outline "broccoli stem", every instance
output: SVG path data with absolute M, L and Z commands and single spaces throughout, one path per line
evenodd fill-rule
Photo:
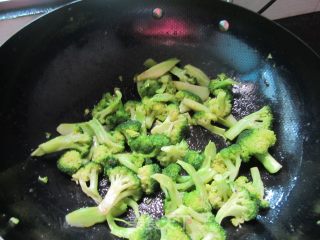
M 214 142 L 209 141 L 209 142 L 206 146 L 204 152 L 204 160 L 200 169 L 209 169 L 211 165 L 211 161 L 212 162 L 214 158 L 215 160 L 216 152 L 216 144 L 215 146 Z
M 205 184 L 211 181 L 216 174 L 217 173 L 210 168 L 206 169 L 199 169 L 197 173 L 198 178 L 201 178 L 201 181 Z M 194 183 L 190 176 L 185 176 L 184 181 L 184 182 L 176 184 L 177 189 L 180 191 L 185 191 L 191 188 L 194 184 Z
M 231 160 L 227 159 L 224 160 L 224 162 L 228 169 L 232 169 L 229 173 L 229 180 L 234 181 L 238 175 L 241 164 L 241 158 L 239 157 L 237 157 L 235 161 L 235 164 L 233 164 Z
M 90 175 L 89 188 L 87 185 L 86 181 L 85 181 L 81 179 L 79 181 L 82 191 L 88 196 L 91 197 L 98 205 L 102 200 L 102 199 L 97 189 L 98 189 L 98 182 L 99 184 L 98 177 L 98 173 L 95 171 L 91 171 Z
M 210 80 L 206 74 L 201 70 L 200 69 L 189 64 L 185 66 L 184 67 L 185 71 L 186 69 L 187 74 L 193 77 L 197 80 L 197 82 L 200 86 L 204 86 L 207 87 L 209 84 Z
M 259 198 L 262 199 L 263 199 L 264 195 L 264 187 L 259 170 L 257 167 L 252 167 L 254 168 L 250 168 L 250 171 L 252 179 L 253 186 L 259 194 Z
M 188 98 L 184 98 L 181 102 L 181 105 L 183 105 L 190 109 L 194 111 L 201 112 L 210 112 L 209 108 L 208 108 L 202 104 L 197 102 L 193 100 Z
M 282 167 L 282 165 L 275 159 L 274 158 L 271 154 L 267 152 L 268 153 L 262 154 L 256 154 L 254 155 L 263 165 L 266 168 L 268 172 L 273 174 L 274 173 L 278 172 Z
M 57 130 L 58 133 L 62 135 L 66 135 L 79 132 L 80 129 L 83 133 L 86 133 L 90 135 L 90 136 L 93 135 L 92 131 L 88 125 L 87 122 L 83 122 L 81 123 L 63 123 L 58 126 L 56 130 Z
M 200 86 L 187 83 L 188 82 L 174 81 L 173 82 L 175 86 L 178 90 L 183 90 L 188 91 L 198 96 L 204 101 L 207 99 L 208 99 L 210 93 L 207 87 Z
M 116 224 L 113 217 L 109 214 L 108 216 L 107 214 L 107 220 L 111 233 L 112 234 L 118 237 L 122 238 L 129 239 L 129 238 L 132 234 L 134 232 L 135 228 L 131 228 L 121 227 Z
M 229 115 L 223 118 L 219 117 L 218 116 L 217 122 L 221 124 L 226 127 L 230 128 L 231 127 L 235 124 L 237 123 L 237 121 L 232 114 Z
M 233 140 L 243 131 L 247 129 L 249 124 L 246 119 L 242 119 L 238 121 L 236 125 L 234 125 L 226 131 L 225 136 L 228 139 L 232 141 Z
M 205 128 L 212 133 L 217 135 L 220 136 L 225 139 L 225 131 L 226 133 L 225 129 L 209 124 L 204 124 L 200 122 L 198 124 L 203 127 Z
M 150 58 L 146 60 L 145 61 L 143 64 L 145 67 L 150 68 L 156 65 L 157 63 L 154 59 Z
M 117 158 L 120 163 L 121 164 L 126 167 L 135 172 L 136 174 L 138 171 L 139 167 L 136 166 L 133 162 L 128 159 L 128 155 L 124 154 L 117 154 Z
M 137 81 L 141 81 L 149 79 L 156 79 L 160 77 L 170 71 L 180 60 L 176 59 L 177 58 L 172 58 L 157 64 L 153 66 L 137 76 L 136 79 Z
M 67 214 L 65 218 L 67 223 L 71 226 L 76 227 L 89 227 L 94 225 L 98 223 L 102 223 L 102 222 L 106 221 L 106 216 L 99 211 L 98 207 L 84 207 L 86 208 L 81 208 L 72 212 L 68 214 Z
M 124 200 L 127 205 L 131 208 L 132 208 L 133 211 L 135 215 L 135 217 L 137 220 L 140 216 L 139 210 L 139 206 L 137 202 L 130 198 L 127 198 Z

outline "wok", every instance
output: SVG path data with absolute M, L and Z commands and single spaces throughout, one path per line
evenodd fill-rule
M 263 176 L 266 186 L 266 195 L 271 204 L 271 208 L 261 213 L 256 221 L 245 224 L 237 230 L 225 223 L 230 239 L 317 239 L 319 235 L 319 207 L 320 152 L 319 143 L 320 61 L 318 56 L 302 42 L 284 29 L 272 22 L 248 10 L 218 1 L 172 1 L 87 0 L 68 5 L 37 20 L 22 30 L 0 48 L 0 77 L 1 85 L 0 104 L 1 138 L 0 193 L 1 233 L 5 239 L 113 239 L 104 223 L 89 229 L 68 228 L 64 219 L 65 214 L 77 208 L 93 204 L 69 178 L 56 170 L 56 155 L 38 159 L 29 158 L 30 151 L 46 139 L 44 133 L 49 132 L 54 136 L 57 123 L 84 121 L 83 109 L 94 105 L 105 91 L 120 87 L 126 99 L 138 97 L 132 79 L 135 73 L 143 70 L 142 62 L 150 56 L 158 61 L 171 57 L 180 58 L 184 64 L 190 63 L 201 68 L 212 77 L 224 71 L 244 83 L 233 89 L 235 96 L 233 113 L 238 119 L 266 104 L 270 104 L 275 114 L 275 130 L 278 136 L 278 142 L 271 153 L 284 165 L 282 171 L 272 177 L 263 171 Z M 214 140 L 220 149 L 225 142 L 196 127 L 188 140 L 193 149 L 202 149 L 209 139 Z M 141 210 L 159 217 L 161 210 L 161 194 L 142 201 Z M 11 216 L 19 217 L 20 223 L 15 227 L 6 223 Z M 230 26 L 228 31 L 221 31 L 218 24 L 222 20 L 227 20 Z M 47 185 L 39 184 L 38 175 L 50 177 Z M 163 9 L 163 16 L 152 16 L 155 8 Z M 105 194 L 107 181 L 102 181 L 101 190 Z M 249 166 L 260 165 L 254 160 Z M 119 81 L 119 75 L 123 77 L 124 81 Z

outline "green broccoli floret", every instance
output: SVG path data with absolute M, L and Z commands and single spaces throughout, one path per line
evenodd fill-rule
M 210 80 L 208 76 L 200 69 L 189 64 L 185 66 L 184 65 L 184 70 L 185 68 L 187 74 L 192 77 L 196 79 L 198 85 L 207 87 L 209 84 Z
M 146 97 L 151 97 L 157 93 L 157 89 L 158 90 L 162 87 L 162 83 L 158 80 L 152 79 L 148 79 L 144 81 L 138 81 L 137 84 L 137 89 L 139 94 L 141 98 Z
M 210 203 L 212 207 L 213 208 L 217 210 L 222 207 L 222 206 L 230 197 L 232 193 L 232 190 L 228 180 L 220 175 L 217 175 L 210 185 L 208 184 L 206 185 L 206 189 L 208 194 L 208 198 Z
M 100 121 L 100 123 L 104 124 L 105 122 L 105 118 L 109 115 L 117 111 L 122 105 L 121 98 L 122 100 L 122 94 L 120 90 L 116 88 L 114 90 L 114 95 L 108 92 L 103 95 L 102 98 L 94 108 L 93 107 L 92 113 L 92 117 L 95 118 Z
M 138 137 L 140 134 L 141 129 L 142 125 L 141 122 L 134 120 L 129 120 L 127 121 L 122 123 L 118 125 L 115 129 L 115 130 L 120 132 L 125 136 L 127 140 Z
M 136 76 L 136 81 L 143 81 L 149 79 L 156 79 L 160 77 L 170 71 L 180 60 L 176 59 L 177 58 L 173 58 L 159 63 L 151 67 L 142 73 Z
M 147 157 L 146 155 L 134 152 L 129 152 L 131 153 L 122 153 L 114 154 L 113 157 L 114 158 L 122 165 L 128 168 L 134 172 L 137 173 L 139 168 L 143 165 Z
M 148 215 L 141 215 L 138 220 L 137 225 L 134 227 L 122 227 L 118 225 L 115 223 L 115 219 L 110 215 L 108 215 L 107 218 L 108 223 L 110 230 L 112 234 L 118 237 L 127 239 L 132 240 L 160 240 L 160 231 L 156 226 L 156 224 L 152 217 Z
M 69 150 L 71 151 L 68 151 L 61 156 L 57 162 L 57 166 L 60 171 L 69 175 L 71 175 L 78 171 L 87 161 L 81 157 L 81 155 L 78 151 L 74 150 Z
M 228 201 L 224 203 L 217 213 L 215 219 L 221 225 L 222 220 L 227 217 L 232 217 L 231 222 L 234 226 L 238 226 L 246 221 L 249 221 L 257 217 L 259 205 L 257 198 L 251 195 L 248 190 L 235 184 L 232 188 L 233 192 Z
M 263 183 L 261 179 L 260 173 L 257 167 L 252 167 L 254 168 L 250 168 L 251 175 L 252 179 L 252 182 L 249 181 L 247 177 L 243 176 L 238 177 L 235 181 L 236 184 L 247 189 L 250 193 L 250 194 L 254 195 L 258 200 L 259 198 L 260 207 L 265 208 L 269 207 L 269 203 L 268 201 L 264 199 L 264 187 Z
M 212 133 L 222 137 L 225 138 L 224 133 L 225 135 L 225 129 L 222 128 L 214 125 L 213 126 L 212 122 L 217 121 L 217 117 L 213 114 L 208 112 L 206 112 L 200 111 L 202 112 L 197 112 L 193 115 L 192 120 L 193 125 L 198 125 L 203 127 Z
M 136 138 L 129 141 L 129 145 L 132 151 L 138 152 L 140 153 L 147 154 L 151 157 L 153 157 L 159 154 L 161 148 L 164 146 L 170 145 L 170 139 L 166 136 L 162 134 L 156 134 L 152 135 L 141 135 Z
M 108 163 L 112 157 L 112 153 L 111 153 L 109 148 L 107 146 L 103 145 L 102 145 L 97 144 L 97 145 L 92 147 L 91 151 L 92 153 L 91 160 L 96 163 L 103 165 L 103 166 L 108 165 L 109 165 Z
M 200 103 L 202 102 L 202 99 L 197 95 L 195 95 L 195 94 L 185 90 L 182 90 L 178 91 L 175 95 L 176 99 L 181 102 L 183 99 L 187 98 Z
M 81 155 L 82 156 L 86 155 L 89 151 L 92 141 L 92 137 L 87 134 L 75 133 L 77 134 L 72 134 L 59 136 L 39 145 L 38 148 L 31 153 L 31 156 L 43 156 L 43 155 L 52 153 L 68 149 L 73 149 L 79 151 Z
M 215 171 L 226 176 L 232 181 L 237 177 L 242 162 L 241 157 L 242 150 L 239 144 L 233 144 L 228 147 L 221 150 L 216 156 L 216 157 L 212 163 L 211 166 Z
M 105 117 L 105 121 L 104 123 L 108 129 L 112 129 L 116 127 L 117 125 L 122 123 L 128 120 L 129 119 L 129 115 L 125 110 L 122 104 L 121 105 L 114 113 L 113 113 Z
M 150 177 L 153 175 L 161 172 L 161 169 L 159 165 L 157 164 L 148 164 L 150 165 L 145 165 L 138 170 L 138 177 L 140 178 L 142 190 L 148 195 L 149 194 L 151 194 L 155 192 L 158 186 L 158 182 L 152 178 Z
M 175 144 L 181 141 L 185 137 L 189 130 L 188 121 L 186 117 L 182 115 L 174 116 L 170 115 L 162 122 L 156 122 L 156 124 L 151 130 L 151 134 L 163 134 L 169 137 L 172 143 Z
M 215 98 L 210 99 L 205 102 L 204 105 L 208 107 L 212 113 L 216 115 L 218 117 L 223 118 L 227 116 L 231 113 L 232 105 L 232 95 L 227 92 L 227 91 L 220 89 L 218 90 L 220 91 L 216 90 L 217 94 Z
M 94 134 L 99 144 L 103 144 L 109 148 L 110 153 L 115 153 L 124 151 L 125 147 L 125 142 L 124 137 L 120 133 L 116 131 L 112 134 L 106 131 L 105 129 L 97 119 L 93 118 L 93 119 L 88 122 L 88 123 Z
M 183 161 L 190 164 L 197 170 L 201 167 L 204 160 L 204 155 L 200 152 L 199 152 L 192 150 L 188 150 L 185 155 L 183 159 Z
M 104 198 L 99 205 L 99 209 L 103 214 L 107 215 L 114 206 L 120 201 L 128 197 L 132 197 L 134 200 L 138 200 L 140 198 L 141 190 L 141 184 L 139 179 L 135 173 L 129 169 L 125 167 L 121 166 L 117 166 L 117 167 L 110 169 L 107 174 L 108 174 L 109 180 L 111 184 L 109 189 L 107 193 Z
M 161 79 L 157 80 L 162 83 L 162 84 L 161 88 L 156 91 L 158 93 L 164 93 L 175 94 L 177 90 L 174 84 L 173 83 L 172 78 L 170 74 L 166 74 L 159 78 Z
M 181 169 L 180 165 L 179 165 L 176 163 L 170 163 L 169 165 L 165 167 L 162 171 L 162 175 L 163 174 L 169 177 L 175 182 L 177 181 L 180 176 Z
M 165 121 L 168 116 L 170 115 L 173 119 L 177 118 L 180 113 L 178 104 L 173 103 L 169 103 L 171 104 L 168 104 L 163 108 L 156 111 L 156 119 L 160 120 L 161 122 Z
M 253 130 L 248 130 L 242 133 L 239 137 L 237 143 L 241 146 L 242 150 L 242 157 L 244 161 L 249 161 L 251 155 L 259 160 L 267 170 L 271 173 L 275 173 L 279 171 L 282 167 L 282 166 L 267 150 L 274 145 L 276 141 L 276 136 L 274 132 L 270 130 L 266 129 L 251 129 Z
M 216 95 L 218 95 L 217 94 L 216 90 L 221 89 L 230 91 L 233 85 L 237 84 L 237 82 L 230 78 L 226 75 L 226 74 L 222 73 L 218 75 L 216 79 L 211 80 L 208 87 L 211 93 L 211 94 Z
M 182 199 L 180 195 L 180 194 L 176 188 L 175 184 L 171 178 L 163 174 L 155 174 L 151 177 L 153 178 L 157 181 L 158 181 L 162 190 L 165 194 L 164 206 L 164 210 L 166 215 L 171 212 L 178 208 L 182 203 Z
M 191 240 L 182 227 L 177 221 L 172 220 L 165 217 L 164 217 L 159 220 L 158 220 L 156 224 L 159 229 L 160 229 L 161 233 L 161 239 L 164 240 Z
M 162 166 L 167 166 L 172 163 L 175 163 L 177 160 L 182 159 L 183 159 L 187 152 L 189 148 L 189 147 L 186 141 L 184 140 L 183 139 L 180 143 L 173 145 L 165 146 L 161 147 L 161 151 L 160 154 L 157 155 L 157 159 Z
M 89 162 L 78 170 L 75 174 L 72 175 L 72 180 L 76 181 L 77 184 L 80 184 L 82 190 L 85 194 L 93 199 L 96 203 L 100 203 L 102 199 L 98 191 L 98 179 L 99 175 L 102 171 L 102 167 L 98 164 L 93 162 Z M 89 182 L 89 186 L 88 187 L 87 182 Z
M 272 124 L 273 117 L 270 106 L 265 106 L 258 111 L 257 111 L 246 116 L 240 120 L 229 129 L 227 130 L 225 134 L 226 138 L 230 140 L 234 140 L 241 132 L 247 129 L 251 129 L 260 128 L 268 129 L 270 128 Z
M 215 221 L 214 217 L 211 212 L 201 213 L 196 212 L 196 211 L 189 207 L 183 205 L 168 215 L 168 218 L 176 220 L 182 223 L 186 230 L 186 232 L 190 237 L 193 240 L 215 239 L 216 240 L 226 240 L 226 234 L 223 228 Z
M 211 206 L 209 202 L 207 194 L 204 183 L 201 180 L 198 176 L 196 171 L 194 167 L 186 162 L 178 161 L 177 163 L 189 174 L 193 181 L 195 185 L 195 190 L 183 194 L 183 204 L 194 209 L 195 211 L 200 212 L 206 212 L 211 211 Z

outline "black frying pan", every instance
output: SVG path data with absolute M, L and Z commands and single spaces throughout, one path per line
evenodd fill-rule
M 0 106 L 1 139 L 0 206 L 2 233 L 6 239 L 112 239 L 105 224 L 101 224 L 89 229 L 70 228 L 65 224 L 64 217 L 66 213 L 77 208 L 93 204 L 69 178 L 58 172 L 55 166 L 56 155 L 40 159 L 30 159 L 30 150 L 45 140 L 45 132 L 54 133 L 58 123 L 84 121 L 83 110 L 94 105 L 105 91 L 111 90 L 116 86 L 122 89 L 127 100 L 137 96 L 132 76 L 143 69 L 141 64 L 146 58 L 152 57 L 159 61 L 171 57 L 178 57 L 185 63 L 191 63 L 206 71 L 211 76 L 224 71 L 245 83 L 234 89 L 235 95 L 234 113 L 238 118 L 270 103 L 276 117 L 275 127 L 279 141 L 273 152 L 284 167 L 280 173 L 272 177 L 265 173 L 263 177 L 267 186 L 267 196 L 271 203 L 271 208 L 260 215 L 256 221 L 243 225 L 238 231 L 226 224 L 231 239 L 319 239 L 319 227 L 316 222 L 320 219 L 319 181 L 320 177 L 319 125 L 320 59 L 299 40 L 277 25 L 245 9 L 216 1 L 151 1 L 87 0 L 64 7 L 43 17 L 26 27 L 0 48 L 0 77 L 1 85 Z M 201 129 L 194 129 L 189 140 L 192 147 L 200 149 L 211 139 L 215 140 L 220 148 L 225 143 Z M 158 195 L 153 201 L 143 200 L 141 210 L 158 216 L 162 206 Z M 18 217 L 22 222 L 14 228 L 6 224 L 10 216 Z M 225 19 L 231 24 L 227 32 L 219 30 L 218 23 Z M 151 13 L 156 6 L 165 12 L 161 19 L 154 18 Z M 39 175 L 47 175 L 50 181 L 46 186 L 37 182 Z M 118 80 L 119 74 L 123 76 L 124 82 Z

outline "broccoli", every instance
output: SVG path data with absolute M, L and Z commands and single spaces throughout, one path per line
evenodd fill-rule
M 160 77 L 170 71 L 180 60 L 176 59 L 177 58 L 172 58 L 157 64 L 148 69 L 142 73 L 136 76 L 136 81 L 143 81 L 149 79 L 156 79 Z
M 102 165 L 105 166 L 109 160 L 110 157 L 111 159 L 112 154 L 109 149 L 106 145 L 101 145 L 97 144 L 97 145 L 92 147 L 92 153 L 91 160 L 94 162 Z
M 180 195 L 180 194 L 176 188 L 175 184 L 171 178 L 163 174 L 155 174 L 151 177 L 153 178 L 157 181 L 158 181 L 162 190 L 165 194 L 164 209 L 166 215 L 171 212 L 178 208 L 182 203 L 182 199 Z
M 86 162 L 86 160 L 82 158 L 80 153 L 78 151 L 74 150 L 69 150 L 71 151 L 68 151 L 61 156 L 57 162 L 57 167 L 60 171 L 69 175 L 71 175 L 77 172 Z
M 132 120 L 139 121 L 141 124 L 141 132 L 145 134 L 147 129 L 146 122 L 147 121 L 146 117 L 147 113 L 145 107 L 141 102 L 130 100 L 131 101 L 127 101 L 124 106 L 126 112 L 130 115 L 130 119 Z M 152 121 L 151 125 L 152 124 L 154 119 L 149 117 L 149 122 L 150 122 L 151 119 Z M 151 123 L 147 123 L 149 124 Z M 149 126 L 148 127 L 149 129 Z
M 114 158 L 122 165 L 128 168 L 134 172 L 137 173 L 139 168 L 144 164 L 145 160 L 148 156 L 146 155 L 134 152 L 130 153 L 124 153 L 114 154 L 113 157 Z
M 174 84 L 173 83 L 171 75 L 167 74 L 159 78 L 161 79 L 157 80 L 162 83 L 162 84 L 161 88 L 156 91 L 156 93 L 162 93 L 175 94 L 177 90 Z
M 185 66 L 184 65 L 184 70 L 185 68 L 187 74 L 192 77 L 195 78 L 198 84 L 198 85 L 207 87 L 209 84 L 210 80 L 206 74 L 201 70 L 200 69 L 193 66 L 189 64 Z
M 158 220 L 156 224 L 159 229 L 160 229 L 161 233 L 161 239 L 164 240 L 191 240 L 182 227 L 178 222 L 171 219 L 169 219 L 165 217 L 164 217 L 159 220 Z
M 105 121 L 104 123 L 108 129 L 112 129 L 116 127 L 117 125 L 122 123 L 128 120 L 129 119 L 129 115 L 125 110 L 123 105 L 121 105 L 115 112 L 105 117 Z
M 238 177 L 235 181 L 236 184 L 247 189 L 250 193 L 250 194 L 254 195 L 258 200 L 259 198 L 260 207 L 264 208 L 268 208 L 269 207 L 269 203 L 268 201 L 264 199 L 264 187 L 263 183 L 261 179 L 260 173 L 257 167 L 252 167 L 254 168 L 250 168 L 251 175 L 252 179 L 252 182 L 249 181 L 247 177 L 243 176 Z
M 186 233 L 189 235 L 192 240 L 205 240 L 209 239 L 220 240 L 226 240 L 226 234 L 223 228 L 215 221 L 214 217 L 211 212 L 201 213 L 196 212 L 196 211 L 189 207 L 183 205 L 168 215 L 168 219 L 173 219 L 183 223 L 183 225 L 186 229 Z
M 115 130 L 120 132 L 125 136 L 127 140 L 138 137 L 140 135 L 141 127 L 142 127 L 141 122 L 134 120 L 129 120 L 127 121 L 122 123 L 118 125 L 115 129 Z
M 89 152 L 90 146 L 92 142 L 92 137 L 87 134 L 75 133 L 76 134 L 72 134 L 59 136 L 39 145 L 38 148 L 31 153 L 31 156 L 43 156 L 43 155 L 52 153 L 68 149 L 73 149 L 79 151 L 82 157 L 83 156 L 85 155 Z
M 188 192 L 184 193 L 183 198 L 183 203 L 187 206 L 193 208 L 195 211 L 200 212 L 206 212 L 211 211 L 211 206 L 209 202 L 207 194 L 204 183 L 201 180 L 198 176 L 194 167 L 191 165 L 187 163 L 180 161 L 176 162 L 189 174 L 193 181 L 195 185 L 195 190 Z
M 222 207 L 222 206 L 230 197 L 232 193 L 232 190 L 230 186 L 229 182 L 226 178 L 221 175 L 217 175 L 210 185 L 208 184 L 206 185 L 206 189 L 208 194 L 208 198 L 212 208 L 217 210 Z
M 185 155 L 183 159 L 183 161 L 190 164 L 197 170 L 201 167 L 204 160 L 204 155 L 200 152 L 199 152 L 192 150 L 188 150 Z
M 183 159 L 187 152 L 189 147 L 188 146 L 187 142 L 184 140 L 181 141 L 181 142 L 174 145 L 165 146 L 161 147 L 161 151 L 160 154 L 157 155 L 157 159 L 162 166 L 167 166 L 171 163 L 175 163 L 177 160 L 182 159 Z
M 219 74 L 216 79 L 211 80 L 208 86 L 209 90 L 210 90 L 211 94 L 216 95 L 217 95 L 217 92 L 222 89 L 225 90 L 230 91 L 230 89 L 233 85 L 237 84 L 237 82 L 228 77 L 226 74 L 222 73 L 223 74 Z
M 163 174 L 169 177 L 175 182 L 177 181 L 180 176 L 181 169 L 180 165 L 179 165 L 176 163 L 170 163 L 169 165 L 165 167 L 162 171 L 162 175 Z
M 235 184 L 231 187 L 233 192 L 230 197 L 222 206 L 218 211 L 216 215 L 215 219 L 220 225 L 224 218 L 228 217 L 232 217 L 231 222 L 234 226 L 238 226 L 246 221 L 249 221 L 257 217 L 258 210 L 259 206 L 258 199 L 251 195 L 247 189 Z
M 182 90 L 190 92 L 196 95 L 201 98 L 202 101 L 204 101 L 208 99 L 209 95 L 209 91 L 207 87 L 190 84 L 186 82 L 176 81 L 172 81 L 175 86 L 177 89 L 178 90 Z
M 120 133 L 116 131 L 112 134 L 107 132 L 105 129 L 97 119 L 93 118 L 93 119 L 88 122 L 88 123 L 90 127 L 94 133 L 99 144 L 103 144 L 107 146 L 109 149 L 110 153 L 115 153 L 124 151 L 125 145 L 123 136 Z
M 161 82 L 158 80 L 152 79 L 148 79 L 144 81 L 138 81 L 137 84 L 137 89 L 140 96 L 142 98 L 148 96 L 146 97 L 151 97 L 157 93 L 157 89 L 158 91 L 162 86 Z
M 45 176 L 41 177 L 43 176 L 38 176 L 38 182 L 42 183 L 43 184 L 47 184 L 49 180 L 48 176 Z
M 110 187 L 107 193 L 103 199 L 98 206 L 100 211 L 106 215 L 110 212 L 110 211 L 118 202 L 127 197 L 131 197 L 135 200 L 138 200 L 140 198 L 141 188 L 141 184 L 139 179 L 135 173 L 129 169 L 123 166 L 117 166 L 117 167 L 110 169 L 107 174 L 111 183 Z
M 163 134 L 169 137 L 172 143 L 175 144 L 181 141 L 185 137 L 189 130 L 188 121 L 186 117 L 182 115 L 177 115 L 179 116 L 175 117 L 169 115 L 163 122 L 156 122 L 156 124 L 151 130 L 151 134 Z
M 160 151 L 160 149 L 164 146 L 170 145 L 170 139 L 166 136 L 162 134 L 155 134 L 153 135 L 141 135 L 136 138 L 129 141 L 129 145 L 132 151 L 138 152 L 140 153 L 147 154 L 151 157 L 153 157 L 157 155 Z
M 104 94 L 102 98 L 94 108 L 93 107 L 92 113 L 92 117 L 97 119 L 98 120 L 103 124 L 105 123 L 105 118 L 109 115 L 117 111 L 122 105 L 121 98 L 122 100 L 122 94 L 120 90 L 116 88 L 114 90 L 114 95 L 108 92 L 109 93 Z
M 232 95 L 225 91 L 221 89 L 219 89 L 219 92 L 217 89 L 217 95 L 216 97 L 212 99 L 209 99 L 203 104 L 208 107 L 212 113 L 221 118 L 223 118 L 227 116 L 231 113 L 232 105 Z
M 153 175 L 161 172 L 161 169 L 158 164 L 148 164 L 150 165 L 145 165 L 138 170 L 138 177 L 140 178 L 142 190 L 148 195 L 154 193 L 158 186 L 158 182 L 152 178 L 150 177 Z
M 242 156 L 244 161 L 249 161 L 251 155 L 258 159 L 267 170 L 271 173 L 275 173 L 279 171 L 282 167 L 282 166 L 268 151 L 269 148 L 275 144 L 276 140 L 276 136 L 274 132 L 270 130 L 266 129 L 251 129 L 253 130 L 248 130 L 242 133 L 239 137 L 237 143 L 241 146 L 242 150 Z
M 107 218 L 108 223 L 110 230 L 112 234 L 118 237 L 127 239 L 132 240 L 160 240 L 160 231 L 156 226 L 156 224 L 152 217 L 148 215 L 141 215 L 138 220 L 137 225 L 134 227 L 122 227 L 118 225 L 115 223 L 115 219 L 110 215 L 108 215 Z
M 70 226 L 77 227 L 90 227 L 98 223 L 101 223 L 106 221 L 106 216 L 99 211 L 98 207 L 84 207 L 71 212 L 65 216 L 66 221 Z
M 93 134 L 87 123 L 88 122 L 82 122 L 80 123 L 65 123 L 59 124 L 59 125 L 56 130 L 61 135 L 66 135 L 78 133 L 85 133 L 91 135 L 89 136 L 93 135 Z
M 264 106 L 264 107 L 257 111 L 246 116 L 240 120 L 229 129 L 227 130 L 225 134 L 226 138 L 230 140 L 234 140 L 241 132 L 247 129 L 251 129 L 260 128 L 268 129 L 270 128 L 272 124 L 273 117 L 270 106 Z
M 181 102 L 183 99 L 187 98 L 200 103 L 202 102 L 202 99 L 197 95 L 188 91 L 184 90 L 182 90 L 178 91 L 175 95 L 176 99 Z
M 226 175 L 232 181 L 237 177 L 241 164 L 242 160 L 241 159 L 241 155 L 242 151 L 240 145 L 236 144 L 233 144 L 228 147 L 221 150 L 216 156 L 216 157 L 210 166 L 218 173 Z
M 102 171 L 102 167 L 98 164 L 93 162 L 89 162 L 82 167 L 75 173 L 72 176 L 72 180 L 73 180 L 78 184 L 80 184 L 82 190 L 85 194 L 93 199 L 96 203 L 100 203 L 102 199 L 98 191 L 98 179 L 99 175 Z M 89 186 L 88 187 L 87 182 L 89 182 Z

